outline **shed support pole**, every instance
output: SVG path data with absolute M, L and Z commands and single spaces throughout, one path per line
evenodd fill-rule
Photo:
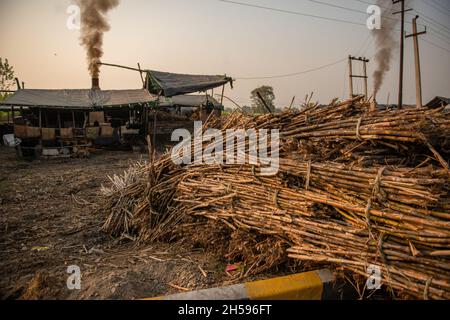
M 75 129 L 76 128 L 75 113 L 72 109 L 72 114 L 73 128 Z
M 61 124 L 61 114 L 59 110 L 58 109 L 57 116 L 58 124 L 59 132 L 59 136 L 61 148 L 63 147 L 63 144 L 61 132 L 62 125 Z
M 39 128 L 42 129 L 42 109 L 39 109 Z
M 40 139 L 40 143 L 41 147 L 43 146 L 42 133 L 42 110 L 40 107 L 39 112 L 39 127 L 41 134 Z
M 224 97 L 225 85 L 223 85 L 222 90 L 221 98 L 221 102 L 220 102 L 222 106 L 223 104 Z

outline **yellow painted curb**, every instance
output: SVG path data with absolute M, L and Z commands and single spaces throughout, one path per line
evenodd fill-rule
M 291 275 L 267 280 L 263 280 L 244 284 L 247 290 L 248 298 L 252 300 L 321 300 L 323 291 L 323 282 L 317 273 L 315 271 Z
M 329 287 L 335 280 L 330 270 L 324 269 L 314 271 L 280 277 L 271 279 L 233 285 L 225 287 L 214 288 L 181 293 L 168 296 L 157 297 L 143 300 L 322 300 L 325 296 L 329 299 L 331 291 Z

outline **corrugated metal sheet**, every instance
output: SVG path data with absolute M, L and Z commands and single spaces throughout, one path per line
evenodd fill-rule
M 17 91 L 0 104 L 2 105 L 17 106 L 42 107 L 87 109 L 127 105 L 140 104 L 155 101 L 156 97 L 152 96 L 146 89 L 128 90 L 98 90 L 82 89 L 60 90 L 24 89 Z
M 150 92 L 154 94 L 158 94 L 162 93 L 163 96 L 168 97 L 198 92 L 202 92 L 211 89 L 227 84 L 228 82 L 232 82 L 232 78 L 222 75 L 197 75 L 179 74 L 148 70 L 147 72 L 151 81 L 150 86 Z

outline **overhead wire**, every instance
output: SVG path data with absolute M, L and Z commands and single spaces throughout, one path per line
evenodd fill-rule
M 270 7 L 230 0 L 216 0 L 222 2 L 242 6 L 251 7 L 276 12 L 304 16 L 331 21 L 366 26 L 365 24 L 341 19 L 316 15 L 301 12 Z M 327 68 L 338 64 L 346 60 L 348 58 L 344 58 L 330 63 L 313 68 L 292 73 L 268 76 L 236 77 L 237 80 L 256 80 L 271 79 L 291 77 L 309 73 Z M 347 7 L 336 5 L 321 1 L 315 0 L 307 0 L 307 1 L 319 4 L 362 13 L 366 13 L 359 10 L 354 10 Z M 450 50 L 449 50 L 430 41 L 425 39 L 421 39 L 427 43 L 437 48 L 444 50 L 450 54 Z M 369 47 L 372 42 L 366 43 L 370 36 L 370 34 L 358 51 L 358 56 L 360 51 L 368 45 Z M 388 7 L 383 7 L 384 9 L 391 10 L 392 8 L 392 4 Z M 361 0 L 354 0 L 360 2 L 369 4 L 371 3 Z M 392 29 L 398 31 L 400 30 Z

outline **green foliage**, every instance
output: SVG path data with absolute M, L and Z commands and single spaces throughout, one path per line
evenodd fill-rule
M 249 106 L 243 106 L 242 109 L 243 113 L 250 115 L 253 114 L 253 109 Z
M 14 78 L 14 72 L 13 67 L 9 65 L 8 59 L 4 59 L 4 61 L 0 56 L 0 90 L 10 90 L 13 84 Z M 0 98 L 0 99 L 4 99 L 5 97 L 3 94 Z
M 269 86 L 262 86 L 255 89 L 251 92 L 251 97 L 252 105 L 254 113 L 258 113 L 262 114 L 267 113 L 269 112 L 257 95 L 258 91 L 272 112 L 276 111 L 275 110 L 274 99 L 275 101 L 275 96 L 274 92 L 273 87 Z

